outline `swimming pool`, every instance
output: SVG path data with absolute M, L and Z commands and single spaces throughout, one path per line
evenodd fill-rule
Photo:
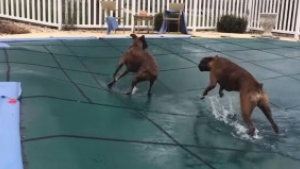
M 153 96 L 149 101 L 146 96 L 148 83 L 140 84 L 135 94 L 130 97 L 120 93 L 130 88 L 132 75 L 123 78 L 110 92 L 106 87 L 116 66 L 119 58 L 132 42 L 130 38 L 115 38 L 63 39 L 43 40 L 5 41 L 10 47 L 0 48 L 1 66 L 0 77 L 2 81 L 14 81 L 21 82 L 22 89 L 21 108 L 21 124 L 23 159 L 28 169 L 69 168 L 75 169 L 88 168 L 106 168 L 110 169 L 123 168 L 170 168 L 174 169 L 193 168 L 226 168 L 230 169 L 241 168 L 299 168 L 300 162 L 300 125 L 299 121 L 300 109 L 300 43 L 256 38 L 249 39 L 233 38 L 148 38 L 149 50 L 156 58 L 161 69 L 158 80 L 153 87 Z M 258 80 L 262 82 L 270 97 L 274 119 L 278 124 L 281 134 L 278 136 L 274 134 L 268 121 L 257 108 L 253 114 L 253 121 L 258 133 L 255 140 L 248 139 L 246 129 L 240 115 L 238 94 L 225 92 L 224 98 L 220 99 L 217 94 L 218 88 L 214 89 L 205 100 L 200 100 L 200 95 L 208 83 L 208 73 L 201 73 L 196 66 L 202 57 L 216 54 L 229 58 L 251 72 Z M 237 115 L 236 119 L 229 117 L 233 113 Z

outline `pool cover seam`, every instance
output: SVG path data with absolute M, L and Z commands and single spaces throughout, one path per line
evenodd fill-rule
M 147 116 L 140 112 L 136 110 L 137 114 L 138 113 L 145 118 L 151 123 L 155 126 L 167 136 L 180 147 L 191 155 L 195 157 L 194 158 L 198 159 L 201 162 L 207 166 L 212 169 L 215 169 L 215 167 L 214 167 L 209 163 L 201 157 L 187 148 L 174 138 L 173 136 L 163 129 L 163 127 L 162 127 L 153 120 L 147 117 Z
M 288 109 L 287 110 L 296 108 L 300 107 L 300 105 L 294 105 L 296 106 L 291 106 L 284 109 Z
M 276 49 L 291 48 L 300 50 L 299 48 L 300 46 L 284 46 L 277 44 L 270 44 L 279 48 L 261 48 L 257 50 L 259 50 L 263 49 L 264 50 Z M 237 43 L 232 42 L 224 40 L 225 39 L 220 39 L 221 42 L 225 42 L 228 43 L 242 47 L 245 47 L 237 44 Z M 266 43 L 269 41 L 264 40 L 260 40 L 259 43 Z M 246 47 L 247 48 L 253 48 L 251 47 Z M 255 49 L 254 47 L 253 49 Z
M 90 73 L 90 72 L 82 70 L 73 69 L 67 68 L 61 68 L 58 66 L 50 66 L 37 64 L 33 63 L 21 62 L 10 61 L 10 63 L 17 64 L 21 64 L 35 66 L 50 68 L 57 69 L 61 69 L 69 71 L 79 72 L 84 73 Z M 92 72 L 92 73 L 100 75 L 108 75 L 110 74 L 96 72 Z M 7 63 L 5 62 L 1 62 L 0 60 L 0 63 Z
M 292 76 L 299 75 L 300 73 L 292 74 L 284 74 L 280 72 L 279 72 L 276 70 L 271 69 L 266 67 L 264 67 L 260 65 L 255 62 L 252 62 L 252 64 L 262 68 L 264 68 L 277 73 L 282 75 L 280 76 L 279 76 L 267 79 L 263 79 L 266 80 L 275 79 L 284 77 L 288 77 L 298 81 L 300 81 L 300 80 Z
M 90 74 L 91 76 L 100 87 L 101 87 L 101 85 L 98 80 L 94 73 L 88 68 L 89 67 L 85 65 L 83 61 L 82 63 L 82 61 L 74 51 L 70 48 L 61 40 L 61 42 L 64 46 L 65 47 L 74 55 L 77 59 L 84 67 Z M 106 90 L 108 91 L 108 89 L 103 89 Z
M 24 96 L 23 95 L 22 100 L 28 99 L 39 98 L 44 98 L 55 99 L 63 101 L 67 101 L 79 103 L 94 105 L 103 106 L 111 107 L 121 109 L 125 109 L 129 110 L 136 109 L 140 111 L 143 111 L 143 109 L 136 108 L 123 106 L 118 105 L 114 105 L 102 103 L 93 102 L 91 103 L 84 101 L 71 99 L 58 97 L 53 96 L 41 95 L 35 95 L 33 96 Z M 150 113 L 151 113 L 167 115 L 174 116 L 191 117 L 195 117 L 206 118 L 206 116 L 192 115 L 176 113 L 169 113 L 163 112 L 156 110 L 145 110 Z
M 10 73 L 11 69 L 9 61 L 9 56 L 6 49 L 4 49 L 5 58 L 5 62 L 7 66 L 6 77 L 6 81 L 8 81 L 9 83 L 10 79 Z
M 180 53 L 176 53 L 172 51 L 169 49 L 167 49 L 161 46 L 155 45 L 157 44 L 151 44 L 156 46 L 171 53 L 171 54 L 175 54 L 173 55 L 178 56 L 183 59 L 190 62 L 191 63 L 197 65 L 194 61 L 191 60 L 180 55 Z M 208 52 L 194 52 L 197 53 L 210 53 Z
M 211 50 L 212 52 L 221 53 L 225 55 L 227 55 L 236 59 L 239 60 L 246 62 L 248 61 L 245 61 L 232 55 L 224 53 L 225 52 L 231 52 L 229 51 L 220 51 L 213 49 L 211 49 L 201 45 L 200 43 L 200 45 L 195 43 L 184 40 L 188 43 L 191 44 L 201 47 L 203 47 L 205 49 Z M 248 50 L 240 50 L 243 51 L 249 51 L 249 47 Z M 234 51 L 240 51 L 238 50 L 231 50 Z M 200 63 L 200 60 L 199 61 Z
M 37 64 L 33 63 L 23 62 L 10 61 L 10 63 L 16 64 L 20 64 L 36 66 L 43 67 L 58 69 L 62 69 L 70 71 L 74 71 L 84 73 L 91 73 L 101 75 L 110 75 L 107 73 L 103 73 L 91 71 L 84 70 L 80 70 L 67 68 L 62 68 L 64 67 L 60 68 L 59 66 L 53 66 Z M 162 69 L 158 71 L 160 72 L 172 71 L 175 70 L 188 69 L 198 67 L 196 66 L 190 66 L 188 67 L 184 67 L 176 69 L 173 68 L 169 69 Z M 0 61 L 0 63 L 6 63 L 6 61 Z
M 47 52 L 40 51 L 28 49 L 25 47 L 17 47 L 13 48 L 10 48 L 5 50 L 13 51 L 22 50 L 30 52 L 35 52 L 37 53 L 50 54 Z M 184 54 L 203 53 L 209 53 L 217 51 L 203 46 L 202 47 L 200 43 L 198 46 L 198 44 L 191 42 L 186 42 L 199 47 L 201 47 L 210 51 L 196 52 L 190 52 L 186 51 Z M 76 56 L 81 58 L 96 59 L 115 59 L 120 57 L 118 56 L 112 56 L 102 57 L 84 56 L 85 55 L 78 56 L 78 55 Z M 52 54 L 57 55 L 58 55 L 66 57 L 73 58 L 73 56 L 72 54 L 54 53 Z M 241 51 L 256 50 L 261 51 L 261 50 L 253 48 L 249 48 L 246 50 L 237 50 L 221 51 L 224 52 Z M 159 54 L 155 54 L 155 56 L 167 55 L 170 54 L 170 53 L 158 53 Z M 272 48 L 270 49 L 274 49 L 291 48 L 296 49 L 298 48 L 288 47 L 284 47 L 280 48 Z M 115 46 L 111 45 L 106 47 L 116 47 L 114 48 L 121 47 L 127 47 L 125 46 Z M 276 54 L 264 51 L 262 52 L 264 52 L 276 55 Z M 265 48 L 262 50 L 269 50 L 269 48 Z M 165 48 L 159 46 L 159 48 L 161 48 L 165 50 Z M 152 45 L 156 46 L 159 44 L 153 44 Z M 92 46 L 95 47 L 99 47 L 97 46 Z M 47 56 L 42 56 L 45 57 L 49 57 Z M 235 45 L 234 43 L 231 44 Z M 63 44 L 62 46 L 59 47 L 63 47 Z M 117 50 L 121 51 L 120 49 Z M 2 49 L 0 49 L 0 50 L 4 50 Z M 171 53 L 172 54 L 174 54 L 175 53 Z M 239 46 L 242 47 L 244 46 Z M 248 47 L 243 47 L 246 48 Z M 237 44 L 236 46 L 238 46 Z M 286 55 L 285 57 L 287 57 Z M 295 57 L 297 57 L 296 55 Z
M 224 52 L 237 51 L 244 51 L 255 50 L 264 52 L 280 56 L 282 56 L 275 53 L 268 52 L 266 51 L 262 51 L 261 49 L 257 49 L 248 47 L 249 48 L 246 50 L 237 50 L 223 51 L 219 51 L 208 48 L 204 46 L 202 46 L 192 42 L 187 42 L 193 45 L 198 46 L 209 50 L 211 51 L 197 52 L 186 52 L 183 54 L 188 54 L 205 53 L 218 52 L 223 54 L 228 55 L 237 59 L 246 62 L 250 62 L 241 59 L 229 54 L 224 53 Z M 79 56 L 77 55 L 77 57 L 82 58 L 95 59 L 115 59 L 119 58 L 118 56 L 102 57 L 81 56 Z M 49 54 L 49 52 L 45 52 L 32 50 L 24 48 L 18 48 L 14 49 L 7 49 L 9 50 L 23 50 L 33 52 L 41 53 L 45 54 Z M 73 58 L 73 55 L 58 53 L 52 53 L 55 55 L 63 56 L 71 58 Z M 277 58 L 279 59 L 292 58 L 299 57 L 300 55 L 298 56 L 285 56 L 282 58 Z M 161 54 L 155 54 L 155 56 L 159 56 L 171 54 L 175 54 L 175 53 L 169 53 L 167 54 L 163 53 Z M 290 47 L 281 47 L 284 48 L 291 48 L 296 49 L 298 48 Z M 265 59 L 267 60 L 263 60 L 261 61 L 273 60 L 275 59 Z M 159 48 L 161 48 L 165 50 L 165 48 L 159 46 Z M 267 50 L 270 48 L 265 48 L 263 50 Z M 274 49 L 282 49 L 280 48 L 271 48 Z M 230 43 L 237 46 L 235 43 Z M 156 46 L 158 44 L 152 44 Z M 178 54 L 182 54 L 183 53 L 178 53 Z M 98 46 L 94 46 L 92 47 L 96 47 Z M 184 59 L 188 59 L 186 58 L 184 57 Z M 192 61 L 194 64 L 195 62 Z M 241 47 L 242 47 L 244 46 L 239 46 Z M 247 47 L 243 47 L 245 48 L 247 48 Z M 113 46 L 116 47 L 118 46 Z M 43 56 L 46 57 L 48 56 Z M 124 47 L 123 45 L 122 47 Z M 188 60 L 190 61 L 192 60 Z M 177 52 L 176 54 L 177 55 Z
M 282 46 L 278 44 L 269 44 L 280 48 L 294 48 L 294 46 Z M 231 42 L 221 38 L 217 39 L 219 40 L 215 39 L 218 41 L 221 41 L 221 43 L 228 43 L 235 44 L 235 42 Z M 262 43 L 269 42 L 266 40 L 257 38 L 253 38 L 259 40 L 256 42 Z M 276 48 L 263 48 L 266 49 L 278 49 Z M 241 47 L 252 48 L 250 47 L 242 46 L 238 45 Z M 244 42 L 246 43 L 257 43 L 255 42 Z M 242 43 L 243 43 L 243 42 L 239 42 Z
M 24 47 L 18 47 L 14 48 L 10 48 L 5 50 L 13 51 L 17 51 L 21 50 L 31 52 L 33 52 L 45 54 L 49 54 L 49 52 L 46 52 L 34 50 L 28 49 Z M 99 57 L 87 56 L 81 55 L 83 56 L 77 56 L 79 57 L 93 59 L 101 59 L 118 58 L 118 56 L 101 57 Z M 63 56 L 66 57 L 73 58 L 75 57 L 71 54 L 55 53 L 53 53 L 51 54 Z M 50 57 L 52 56 L 48 56 L 40 55 L 43 57 Z M 0 49 L 0 50 L 4 50 L 5 49 Z M 40 44 L 39 46 L 41 46 Z M 62 45 L 61 47 L 63 47 Z M 96 45 L 95 47 L 97 47 Z
M 276 49 L 291 48 L 296 49 L 298 48 L 291 47 L 287 47 L 276 45 L 277 46 L 281 48 L 270 48 L 258 49 L 250 47 L 245 47 L 232 42 L 225 42 L 236 46 L 237 46 L 245 48 L 248 48 L 248 50 L 256 50 L 259 51 L 275 55 L 282 57 L 277 59 L 279 60 L 280 59 L 292 58 L 299 57 L 300 55 L 298 56 L 283 56 L 276 53 L 269 52 L 267 51 L 263 51 L 265 50 Z M 228 51 L 221 51 L 218 53 L 222 53 L 226 55 L 228 54 L 225 53 L 223 53 Z M 231 56 L 235 58 L 240 59 L 234 56 L 230 55 Z M 239 50 L 232 50 L 235 51 L 241 51 Z M 275 60 L 273 59 L 267 59 L 270 60 Z M 268 61 L 266 60 L 260 60 L 263 61 Z M 206 48 L 208 49 L 209 49 L 211 48 Z M 298 49 L 299 50 L 300 52 L 300 49 Z M 246 51 L 247 51 L 247 50 L 243 50 Z M 260 61 L 255 61 L 258 62 Z M 222 41 L 221 39 L 220 41 Z M 203 47 L 205 48 L 207 47 Z M 213 50 L 212 48 L 211 50 Z
M 178 146 L 176 143 L 160 142 L 150 141 L 136 140 L 126 139 L 115 138 L 103 137 L 87 136 L 75 135 L 65 134 L 61 134 L 59 135 L 51 135 L 38 137 L 26 138 L 22 139 L 22 142 L 29 142 L 42 140 L 56 138 L 72 138 L 83 139 L 98 140 L 103 141 L 122 142 L 129 143 L 148 144 L 160 145 L 175 146 L 179 147 Z M 183 146 L 188 147 L 194 148 L 207 149 L 220 150 L 227 151 L 244 152 L 261 153 L 265 153 L 276 154 L 277 152 L 270 151 L 266 151 L 244 150 L 231 148 L 213 147 L 206 147 L 198 145 L 186 144 L 182 144 Z
M 260 49 L 249 47 L 237 45 L 236 43 L 227 41 L 222 39 L 214 39 L 218 42 L 212 43 L 208 43 L 210 44 L 227 43 L 228 43 L 239 46 L 241 47 L 250 49 L 255 50 L 263 50 L 261 49 Z M 279 48 L 264 48 L 264 50 L 275 49 L 287 48 L 300 49 L 296 47 L 298 46 L 281 46 L 277 44 L 273 44 L 271 45 L 275 46 Z M 200 46 L 198 47 L 203 47 L 207 49 L 212 50 L 212 49 L 206 47 L 201 44 L 194 42 L 187 41 L 186 39 L 183 39 L 184 41 L 193 45 Z M 87 46 L 75 46 L 71 45 L 68 47 L 108 47 L 106 46 L 93 46 L 95 45 Z M 124 45 L 114 45 L 112 46 L 119 47 L 127 47 Z M 228 50 L 231 51 L 247 51 L 245 50 Z M 46 45 L 49 46 L 64 46 L 62 45 Z M 158 44 L 150 41 L 150 43 L 157 45 L 160 45 Z M 27 45 L 30 46 L 41 46 L 39 45 Z M 266 42 L 264 41 L 258 41 L 261 43 Z M 103 39 L 101 39 L 102 41 L 108 43 Z M 34 50 L 27 49 L 25 50 L 32 51 Z M 14 47 L 19 47 L 17 46 L 11 46 Z M 176 45 L 180 45 L 178 44 L 173 44 Z M 35 51 L 38 52 L 42 52 L 40 51 Z M 61 41 L 63 40 L 59 40 L 57 41 Z M 198 52 L 201 53 L 203 52 Z M 69 56 L 71 56 L 70 54 Z
M 266 48 L 264 49 L 254 49 L 250 47 L 246 47 L 249 48 L 251 50 L 255 50 L 267 53 L 276 55 L 282 57 L 282 59 L 291 58 L 299 57 L 300 55 L 298 56 L 283 56 L 279 54 L 270 52 L 268 51 L 263 51 L 266 50 L 271 50 Z M 296 49 L 298 48 L 293 47 L 289 47 L 279 46 L 282 48 L 277 48 L 275 49 L 279 49 L 288 48 Z M 228 43 L 236 46 L 243 47 L 243 46 L 236 44 L 237 43 L 228 42 Z M 300 49 L 298 49 L 299 51 L 300 51 Z
M 227 55 L 239 60 L 243 60 L 241 59 L 236 57 L 230 54 L 225 53 L 225 52 L 240 51 L 245 51 L 254 50 L 263 52 L 275 55 L 282 57 L 277 59 L 295 58 L 293 57 L 281 56 L 281 55 L 274 53 L 273 53 L 266 51 L 262 51 L 264 50 L 268 50 L 268 48 L 262 49 L 256 49 L 254 48 L 241 46 L 237 44 L 231 42 L 227 42 L 227 43 L 237 46 L 245 48 L 247 48 L 247 50 L 237 50 L 223 51 L 219 51 L 214 49 L 208 48 L 204 46 L 199 45 L 195 43 L 185 40 L 183 41 L 186 41 L 188 43 L 199 46 L 200 47 L 202 47 L 206 49 L 211 50 L 218 53 L 223 53 L 221 54 Z M 288 48 L 294 48 L 292 47 L 283 47 L 279 48 L 275 48 L 277 49 Z M 267 59 L 270 60 L 275 60 L 273 59 Z M 260 60 L 263 61 L 267 61 L 265 60 Z M 251 62 L 249 61 L 244 61 L 247 62 Z
M 65 75 L 70 81 L 77 89 L 81 94 L 88 102 L 92 103 L 91 99 L 87 96 L 86 95 L 78 85 L 71 79 L 67 73 L 62 67 L 56 57 L 51 53 L 46 46 L 42 46 L 47 50 L 48 50 L 50 54 L 53 58 L 56 63 L 57 63 L 59 67 L 63 72 Z

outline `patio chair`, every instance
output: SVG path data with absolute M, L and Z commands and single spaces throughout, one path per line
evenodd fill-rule
M 180 20 L 182 13 L 182 12 L 184 9 L 184 3 L 170 3 L 169 6 L 169 11 L 172 11 L 172 14 L 178 14 L 178 17 L 174 18 L 173 16 L 173 18 L 165 17 L 165 14 L 163 19 L 166 21 L 167 21 L 167 23 L 173 22 L 177 22 L 178 26 L 178 32 L 180 32 Z
M 106 18 L 108 16 L 110 16 L 110 12 L 113 11 L 113 15 L 116 15 L 116 13 L 118 10 L 117 11 L 117 6 L 116 1 L 101 1 L 102 12 L 103 11 L 104 11 L 105 17 Z M 115 17 L 120 25 L 120 23 L 123 23 L 123 33 L 125 33 L 124 21 L 124 17 L 120 17 L 116 16 Z M 122 9 L 119 10 L 119 14 L 120 16 L 120 11 L 122 11 Z M 106 19 L 104 19 L 104 22 L 106 22 Z M 102 28 L 101 30 L 102 33 Z M 102 27 L 102 23 L 101 26 Z M 116 30 L 115 31 L 116 33 Z

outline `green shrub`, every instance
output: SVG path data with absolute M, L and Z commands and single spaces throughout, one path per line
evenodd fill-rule
M 218 20 L 217 26 L 217 30 L 218 32 L 235 33 L 244 33 L 246 31 L 247 25 L 248 24 L 247 19 L 239 17 L 232 15 L 223 15 L 219 21 Z
M 156 15 L 155 13 L 154 20 L 154 29 L 155 31 L 159 31 L 160 28 L 162 24 L 163 20 L 163 13 L 157 13 Z
M 163 22 L 163 19 L 164 13 L 157 13 L 154 18 L 154 27 L 155 31 L 159 31 Z M 169 21 L 169 25 L 168 30 L 170 32 L 177 32 L 178 30 L 178 23 L 175 21 Z M 178 14 L 170 14 L 169 18 L 170 16 L 170 18 L 174 18 L 178 17 Z
M 25 34 L 30 33 L 30 30 L 27 28 L 22 27 L 22 25 L 15 24 L 14 22 L 7 20 L 0 20 L 0 34 Z

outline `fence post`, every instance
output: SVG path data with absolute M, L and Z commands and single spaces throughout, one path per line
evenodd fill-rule
M 252 19 L 252 8 L 253 0 L 248 0 L 248 5 L 247 12 L 246 10 L 248 24 L 247 25 L 247 33 L 249 31 L 252 23 L 251 17 Z
M 296 23 L 296 28 L 295 32 L 294 37 L 295 38 L 298 40 L 299 40 L 300 28 L 300 1 L 298 1 L 298 5 L 297 12 L 296 21 L 295 19 Z
M 197 9 L 198 5 L 198 1 L 200 0 L 192 0 L 194 1 L 194 2 L 193 6 L 194 4 L 193 12 L 192 17 L 193 15 L 193 31 L 195 34 L 196 30 L 197 24 L 197 19 L 198 7 Z M 200 13 L 200 8 L 199 11 Z
M 62 7 L 62 1 L 64 0 L 58 0 L 58 5 L 57 3 L 58 7 L 58 11 L 57 9 L 58 15 L 58 30 L 62 30 L 62 10 L 63 12 Z
M 131 32 L 133 32 L 134 24 L 135 24 L 134 17 L 135 13 L 136 15 L 136 0 L 132 0 L 132 5 L 131 6 L 132 10 L 131 21 Z

